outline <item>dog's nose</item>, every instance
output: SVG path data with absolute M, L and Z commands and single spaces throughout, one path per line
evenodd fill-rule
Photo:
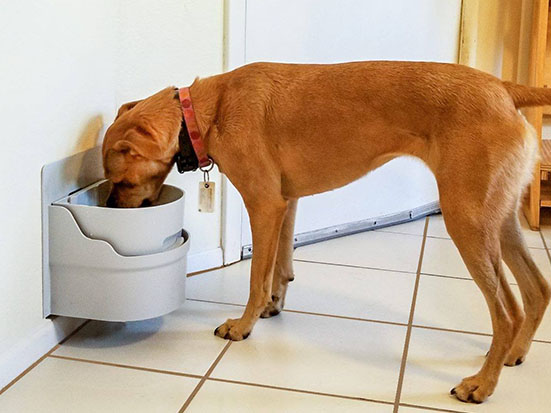
M 144 199 L 141 204 L 140 207 L 147 207 L 151 206 L 152 203 L 151 202 L 149 199 Z

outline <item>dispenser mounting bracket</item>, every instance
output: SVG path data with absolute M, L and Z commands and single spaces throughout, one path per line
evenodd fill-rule
M 43 166 L 41 174 L 41 189 L 42 231 L 42 261 L 43 293 L 43 316 L 48 317 L 51 313 L 50 269 L 49 260 L 49 206 L 54 202 L 69 194 L 89 185 L 104 178 L 104 174 L 102 165 L 101 148 L 102 147 L 98 146 L 91 149 Z

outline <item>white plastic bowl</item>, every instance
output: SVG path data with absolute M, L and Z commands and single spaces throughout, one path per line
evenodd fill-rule
M 158 201 L 153 206 L 137 208 L 109 208 L 105 206 L 108 197 L 111 190 L 111 181 L 103 180 L 89 186 L 54 203 L 70 210 L 83 233 L 89 238 L 107 241 L 122 256 L 134 256 L 158 253 L 168 249 L 178 242 L 183 226 L 184 204 L 184 192 L 178 188 L 170 185 L 163 185 Z

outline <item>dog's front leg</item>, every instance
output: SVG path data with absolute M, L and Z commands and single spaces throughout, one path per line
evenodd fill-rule
M 280 198 L 276 200 L 262 200 L 262 202 L 249 203 L 245 201 L 250 218 L 253 243 L 253 253 L 250 280 L 250 294 L 244 313 L 240 319 L 229 319 L 214 331 L 217 336 L 237 341 L 247 338 L 256 322 L 270 300 L 274 265 L 283 219 L 287 210 L 287 201 Z
M 271 296 L 271 300 L 261 315 L 262 318 L 268 318 L 279 314 L 282 310 L 284 306 L 288 283 L 294 279 L 293 263 L 294 239 L 294 228 L 298 199 L 293 199 L 288 202 L 288 206 L 282 226 L 277 253 L 273 276 Z

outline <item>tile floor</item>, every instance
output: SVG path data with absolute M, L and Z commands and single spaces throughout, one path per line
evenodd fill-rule
M 389 412 L 411 413 L 436 411 L 459 412 L 549 412 L 551 400 L 551 320 L 548 315 L 538 333 L 527 361 L 516 368 L 504 368 L 499 385 L 494 395 L 483 405 L 463 404 L 447 394 L 463 377 L 478 371 L 490 342 L 490 320 L 482 296 L 466 271 L 440 217 L 433 216 L 418 221 L 299 248 L 295 253 L 296 280 L 290 285 L 285 310 L 280 316 L 259 321 L 250 337 L 243 342 L 231 343 L 213 336 L 213 329 L 226 319 L 239 317 L 247 298 L 250 261 L 244 261 L 225 268 L 193 276 L 188 279 L 187 301 L 181 310 L 161 318 L 141 322 L 123 323 L 89 322 L 0 395 L 0 412 L 179 412 Z M 551 278 L 551 263 L 546 245 L 551 245 L 550 227 L 538 232 L 525 231 L 530 248 L 541 269 Z M 516 294 L 518 290 L 511 275 L 510 279 Z

